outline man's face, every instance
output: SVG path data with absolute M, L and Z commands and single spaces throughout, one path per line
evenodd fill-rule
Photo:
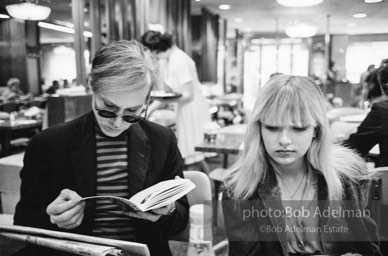
M 100 92 L 93 95 L 93 111 L 96 118 L 98 124 L 102 132 L 106 135 L 110 137 L 117 137 L 129 128 L 133 124 L 128 122 L 123 119 L 122 115 L 139 116 L 144 108 L 146 104 L 146 98 L 150 88 L 146 87 L 133 90 L 124 90 L 112 92 L 113 91 L 105 92 Z M 116 117 L 107 118 L 100 115 L 99 110 L 109 111 L 115 113 Z
M 18 85 L 16 84 L 12 84 L 10 88 L 11 91 L 16 92 L 18 91 Z

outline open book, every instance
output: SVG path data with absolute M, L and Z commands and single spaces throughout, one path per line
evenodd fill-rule
M 129 199 L 113 196 L 94 196 L 82 198 L 82 200 L 99 199 L 103 199 L 108 200 L 118 205 L 125 211 L 143 211 L 143 212 L 159 208 L 167 205 L 177 200 L 195 188 L 195 184 L 188 179 L 174 179 L 160 182 L 146 189 L 139 192 L 133 196 Z

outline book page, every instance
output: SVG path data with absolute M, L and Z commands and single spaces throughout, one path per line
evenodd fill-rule
M 146 189 L 141 191 L 130 198 L 130 201 L 134 203 L 141 211 L 146 211 L 162 207 L 171 203 L 175 201 L 186 194 L 196 186 L 188 179 L 175 179 L 173 180 L 168 180 L 160 182 Z M 158 204 L 158 207 L 150 207 L 151 205 L 155 205 Z M 179 190 L 181 186 L 184 189 Z

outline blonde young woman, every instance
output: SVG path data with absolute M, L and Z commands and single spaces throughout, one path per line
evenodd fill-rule
M 372 176 L 367 170 L 362 159 L 349 149 L 332 144 L 326 112 L 326 104 L 321 90 L 310 78 L 298 76 L 276 75 L 259 92 L 247 129 L 244 142 L 245 148 L 237 162 L 231 169 L 231 173 L 225 183 L 223 206 L 227 231 L 230 243 L 229 255 L 342 255 L 348 253 L 356 255 L 381 255 L 377 243 L 376 225 L 365 208 L 367 203 L 369 182 Z

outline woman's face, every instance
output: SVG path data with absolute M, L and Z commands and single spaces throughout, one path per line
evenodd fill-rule
M 129 128 L 132 124 L 125 121 L 122 117 L 122 115 L 133 115 L 137 116 L 141 114 L 142 109 L 146 106 L 146 98 L 149 91 L 149 87 L 144 87 L 136 90 L 116 91 L 102 92 L 94 94 L 93 99 L 93 111 L 95 115 L 96 119 L 101 130 L 105 135 L 112 137 L 117 137 Z M 115 117 L 111 118 L 102 117 L 98 112 L 98 110 L 104 110 L 112 112 L 119 114 Z
M 265 149 L 271 158 L 284 169 L 289 169 L 302 168 L 305 155 L 310 146 L 315 135 L 314 128 L 312 125 L 306 126 L 294 126 L 290 125 L 286 126 L 280 126 L 263 123 L 261 125 L 261 133 Z

